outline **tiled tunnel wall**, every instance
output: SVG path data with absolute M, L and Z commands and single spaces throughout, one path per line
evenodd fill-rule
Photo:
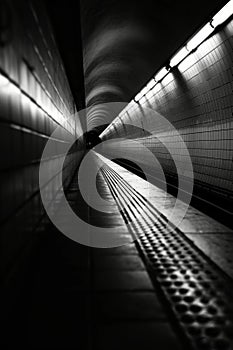
M 174 175 L 176 171 L 175 166 L 168 151 L 159 140 L 163 141 L 174 150 L 178 157 L 182 158 L 181 146 L 175 134 L 163 127 L 152 125 L 150 130 L 151 136 L 145 135 L 143 129 L 152 123 L 146 119 L 154 117 L 150 112 L 142 111 L 141 107 L 153 109 L 167 119 L 179 132 L 187 146 L 192 160 L 195 180 L 195 188 L 210 190 L 222 198 L 232 198 L 233 193 L 233 84 L 233 19 L 209 38 L 193 53 L 184 60 L 179 66 L 174 69 L 144 97 L 137 103 L 133 101 L 122 112 L 102 138 L 109 139 L 116 137 L 129 137 L 130 132 L 126 124 L 138 119 L 138 124 L 142 129 L 140 133 L 130 135 L 148 147 L 156 155 L 166 174 Z M 147 161 L 135 146 L 133 150 L 127 150 L 135 153 L 137 158 L 137 164 L 143 164 L 150 167 Z
M 39 170 L 40 160 L 44 146 L 55 129 L 60 125 L 60 130 L 53 142 L 56 152 L 44 161 L 48 169 L 55 166 L 61 156 L 59 149 L 63 143 L 81 134 L 81 126 L 76 113 L 76 109 L 52 30 L 45 8 L 37 1 L 5 1 L 1 3 L 0 28 L 0 112 L 1 184 L 1 210 L 0 214 L 1 226 L 1 266 L 4 274 L 10 270 L 26 249 L 38 239 L 37 235 L 32 233 L 43 223 L 44 212 L 40 197 L 39 186 Z M 82 156 L 82 143 L 81 138 L 77 150 L 67 156 L 64 167 L 63 180 L 66 186 L 70 180 L 73 172 Z M 53 181 L 54 193 L 58 193 L 57 181 Z

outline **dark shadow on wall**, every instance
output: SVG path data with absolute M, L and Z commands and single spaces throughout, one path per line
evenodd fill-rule
M 181 72 L 179 71 L 178 67 L 174 67 L 172 70 L 173 77 L 177 84 L 177 90 L 180 95 L 183 95 L 184 99 L 184 104 L 185 102 L 184 108 L 186 109 L 190 109 L 194 108 L 194 104 L 193 104 L 191 95 L 190 94 L 191 87 L 187 82 L 187 81 L 183 76 Z

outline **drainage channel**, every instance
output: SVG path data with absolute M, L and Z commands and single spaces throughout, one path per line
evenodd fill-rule
M 227 275 L 195 246 L 192 242 L 187 239 L 183 233 L 166 220 L 147 199 L 140 194 L 131 186 L 116 172 L 107 165 L 103 165 L 101 171 L 116 201 L 124 219 L 133 235 L 137 240 L 138 245 L 154 282 L 159 287 L 167 304 L 191 348 L 196 350 L 207 349 L 216 350 L 233 349 L 233 282 Z

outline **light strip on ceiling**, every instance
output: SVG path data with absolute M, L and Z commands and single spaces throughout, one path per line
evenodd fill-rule
M 210 34 L 214 32 L 215 28 L 222 24 L 227 20 L 233 15 L 233 0 L 230 0 L 215 16 L 194 35 L 190 39 L 170 60 L 170 67 L 172 68 L 178 65 L 182 61 L 194 50 L 201 45 L 203 41 L 207 39 L 210 35 Z M 156 84 L 156 83 L 161 81 L 169 72 L 166 67 L 164 67 L 158 71 L 155 76 L 134 98 L 134 101 L 138 103 L 140 99 L 150 91 Z M 104 136 L 104 135 L 111 125 L 111 124 L 101 133 L 100 137 Z M 128 104 L 124 110 L 128 110 L 127 109 L 129 105 Z
M 189 53 L 189 52 L 186 47 L 186 46 L 182 48 L 171 58 L 170 62 L 170 66 L 173 67 L 179 64 Z
M 214 16 L 212 21 L 211 23 L 215 28 L 219 25 L 225 22 L 233 13 L 233 0 L 231 0 Z
M 208 38 L 208 37 L 214 30 L 210 23 L 208 23 L 203 27 L 187 42 L 186 46 L 188 51 L 191 51 L 197 48 L 204 40 Z

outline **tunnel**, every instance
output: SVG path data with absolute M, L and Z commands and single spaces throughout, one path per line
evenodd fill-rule
M 0 0 L 0 91 L 1 209 L 0 213 L 1 319 L 0 345 L 2 349 L 123 350 L 233 350 L 233 68 L 233 0 L 191 0 L 187 2 L 167 0 L 17 0 Z

